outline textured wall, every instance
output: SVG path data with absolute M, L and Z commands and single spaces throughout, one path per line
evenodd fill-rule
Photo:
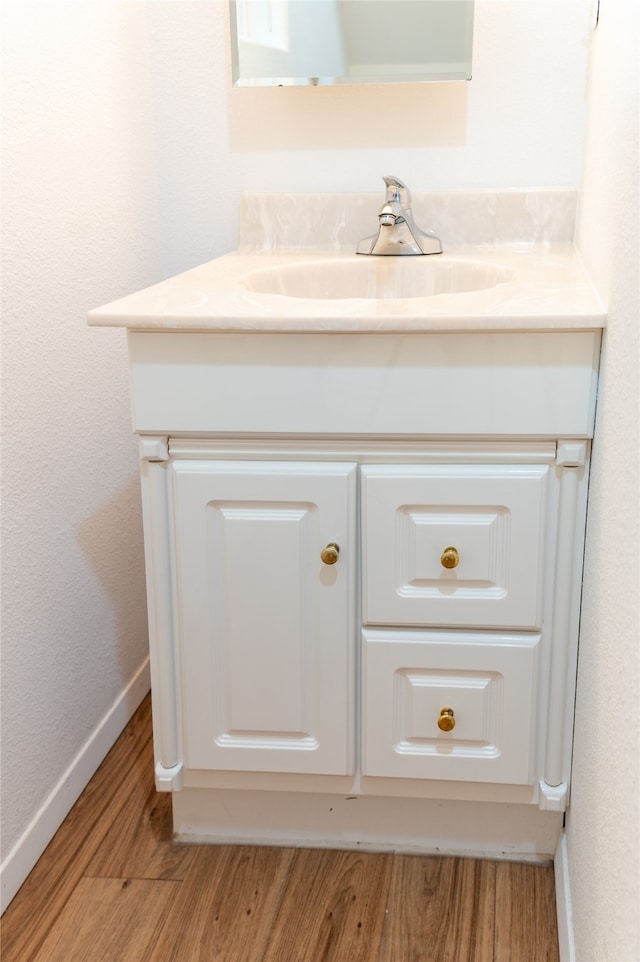
M 3 689 L 2 693 L 3 853 L 9 852 L 146 655 L 143 572 L 135 443 L 131 438 L 124 334 L 85 328 L 86 310 L 235 247 L 237 236 L 237 200 L 240 189 L 377 190 L 382 173 L 397 173 L 417 188 L 577 186 L 580 176 L 585 110 L 586 38 L 589 0 L 477 0 L 474 80 L 471 84 L 332 88 L 230 89 L 226 2 L 85 0 L 9 0 L 4 6 L 4 298 Z
M 589 120 L 579 231 L 580 244 L 611 313 L 602 360 L 601 382 L 591 479 L 577 701 L 572 802 L 566 826 L 574 914 L 577 961 L 582 962 L 636 962 L 640 957 L 640 936 L 638 928 L 639 882 L 638 790 L 640 783 L 638 731 L 639 671 L 638 524 L 640 451 L 638 442 L 640 298 L 639 294 L 638 119 L 638 87 L 639 9 L 636 0 L 602 0 L 599 26 L 593 36 L 589 76 Z
M 4 19 L 3 298 L 3 418 L 2 853 L 6 857 L 56 784 L 144 660 L 147 646 L 136 446 L 130 428 L 125 334 L 88 330 L 84 317 L 89 307 L 151 281 L 156 274 L 158 217 L 152 104 L 144 10 L 139 4 L 26 4 L 9 6 Z

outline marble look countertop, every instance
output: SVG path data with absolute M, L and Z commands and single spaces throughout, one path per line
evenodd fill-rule
M 444 253 L 419 259 L 441 263 L 466 261 L 497 268 L 501 278 L 498 284 L 478 290 L 413 297 L 368 297 L 311 298 L 253 291 L 246 275 L 265 269 L 307 264 L 317 271 L 350 259 L 357 270 L 362 259 L 384 262 L 384 272 L 393 274 L 395 264 L 408 258 L 369 258 L 353 255 L 358 238 L 375 231 L 380 194 L 310 195 L 249 194 L 241 197 L 239 249 L 88 313 L 88 322 L 96 326 L 122 326 L 131 330 L 321 332 L 562 330 L 595 329 L 605 326 L 606 312 L 594 289 L 572 239 L 575 216 L 575 191 L 483 191 L 413 195 L 415 222 L 441 236 Z

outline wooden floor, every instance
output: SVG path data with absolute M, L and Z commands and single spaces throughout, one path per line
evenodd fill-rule
M 555 962 L 558 958 L 553 872 L 551 866 L 437 857 L 258 847 L 178 845 L 171 840 L 170 796 L 153 789 L 150 708 L 147 698 L 86 789 L 5 914 L 2 923 L 2 962 L 495 962 Z

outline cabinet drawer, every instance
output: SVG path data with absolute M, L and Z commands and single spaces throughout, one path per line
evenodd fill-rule
M 542 604 L 542 568 L 549 465 L 432 465 L 367 465 L 362 468 L 363 620 L 364 624 L 434 625 L 528 628 L 540 627 Z
M 539 635 L 436 632 L 381 631 L 363 630 L 363 774 L 370 776 L 475 781 L 521 785 L 533 783 L 535 740 L 535 705 Z M 438 724 L 443 709 L 451 709 L 455 726 L 449 731 L 442 731 Z

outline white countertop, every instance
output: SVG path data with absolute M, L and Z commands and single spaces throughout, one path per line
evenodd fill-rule
M 119 326 L 141 331 L 378 332 L 419 331 L 585 330 L 604 327 L 606 314 L 573 243 L 577 196 L 571 189 L 550 189 L 414 192 L 412 204 L 416 223 L 440 236 L 444 250 L 442 255 L 386 257 L 355 255 L 357 241 L 377 229 L 377 214 L 383 193 L 243 193 L 239 200 L 239 249 L 179 275 L 90 312 L 90 325 Z M 386 288 L 384 297 L 307 298 L 255 292 L 243 279 L 252 272 L 289 265 L 313 265 L 309 277 L 338 264 L 346 274 L 338 285 L 340 293 L 351 292 L 351 269 L 359 275 L 359 290 L 370 294 Z M 502 282 L 480 290 L 391 299 L 388 290 L 399 288 L 404 293 L 415 293 L 416 274 L 424 270 L 447 274 L 446 262 L 471 261 L 480 266 L 473 276 L 486 273 L 482 265 L 496 266 Z
M 240 249 L 88 313 L 89 324 L 97 326 L 120 326 L 133 330 L 305 332 L 339 332 L 558 330 L 595 329 L 605 326 L 606 314 L 574 246 L 568 243 L 544 245 L 518 243 L 461 247 L 433 257 L 443 261 L 468 260 L 504 268 L 509 278 L 493 287 L 462 293 L 445 293 L 425 297 L 316 299 L 252 292 L 242 280 L 251 271 L 291 264 L 321 264 L 355 256 L 349 251 L 294 250 L 260 251 Z M 375 258 L 385 262 L 385 270 L 393 269 L 390 264 L 407 258 Z

